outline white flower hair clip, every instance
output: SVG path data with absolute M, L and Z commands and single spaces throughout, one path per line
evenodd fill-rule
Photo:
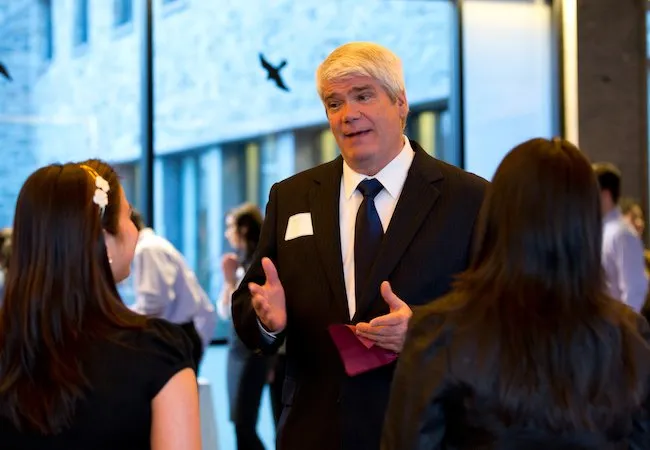
M 96 188 L 93 197 L 93 201 L 100 209 L 100 215 L 103 216 L 105 209 L 108 204 L 108 193 L 110 190 L 110 186 L 108 182 L 102 177 L 93 169 L 86 165 L 81 165 L 82 168 L 88 172 L 93 176 L 95 180 L 95 184 Z
M 93 198 L 93 202 L 100 207 L 101 216 L 103 215 L 105 208 L 108 203 L 108 193 L 110 190 L 108 183 L 104 178 L 98 175 L 96 178 L 96 189 Z

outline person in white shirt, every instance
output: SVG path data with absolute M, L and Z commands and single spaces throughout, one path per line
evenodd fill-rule
M 602 262 L 606 277 L 606 284 L 609 294 L 614 298 L 626 303 L 637 312 L 642 311 L 648 289 L 648 280 L 645 273 L 645 262 L 643 244 L 637 232 L 623 217 L 618 204 L 620 196 L 621 174 L 616 167 L 608 163 L 596 163 L 593 167 L 599 182 L 601 193 L 601 207 L 603 219 Z
M 133 264 L 134 287 L 136 299 L 132 309 L 141 314 L 165 319 L 182 327 L 193 342 L 195 363 L 198 368 L 205 349 L 210 342 L 216 325 L 216 312 L 206 293 L 199 283 L 194 272 L 187 264 L 181 253 L 166 239 L 155 234 L 153 229 L 146 227 L 140 214 L 134 210 L 131 217 L 139 232 Z

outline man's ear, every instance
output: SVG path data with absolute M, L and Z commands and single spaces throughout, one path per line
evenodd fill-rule
M 397 95 L 396 102 L 399 108 L 400 113 L 400 117 L 404 120 L 405 120 L 408 114 L 409 108 L 405 93 L 404 90 Z

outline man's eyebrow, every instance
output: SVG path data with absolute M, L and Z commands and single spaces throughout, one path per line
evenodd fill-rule
M 363 91 L 370 90 L 374 91 L 375 88 L 371 85 L 364 85 L 360 86 L 355 86 L 348 90 L 347 94 L 356 94 Z M 325 101 L 328 101 L 332 99 L 340 96 L 340 94 L 336 93 L 328 93 L 324 98 Z
M 362 86 L 354 87 L 350 89 L 349 93 L 357 93 L 361 91 L 370 90 L 374 90 L 373 86 L 371 85 L 364 85 Z

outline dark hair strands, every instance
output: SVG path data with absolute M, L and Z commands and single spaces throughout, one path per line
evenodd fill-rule
M 460 297 L 461 305 L 451 312 L 461 327 L 471 327 L 473 336 L 482 337 L 475 345 L 481 376 L 471 380 L 478 396 L 490 397 L 489 393 L 498 392 L 497 408 L 504 423 L 538 427 L 560 433 L 576 430 L 599 431 L 611 429 L 623 423 L 627 427 L 632 426 L 626 420 L 639 405 L 645 390 L 645 380 L 635 362 L 633 341 L 640 339 L 632 314 L 626 312 L 623 305 L 606 296 L 601 265 L 601 224 L 599 186 L 589 161 L 575 146 L 562 139 L 534 139 L 515 147 L 501 163 L 489 188 L 479 217 L 474 257 L 467 271 L 457 278 L 453 295 Z

